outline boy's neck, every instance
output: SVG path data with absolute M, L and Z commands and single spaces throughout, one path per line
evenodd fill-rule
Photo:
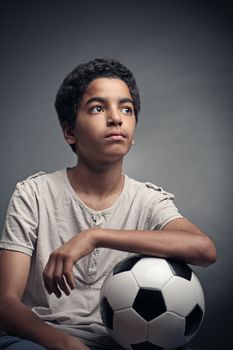
M 77 194 L 84 202 L 95 210 L 101 210 L 110 207 L 111 205 L 119 195 L 123 189 L 124 183 L 124 177 L 122 174 L 122 161 L 119 161 L 107 166 L 101 168 L 90 167 L 84 163 L 80 162 L 73 168 L 69 168 L 67 174 L 70 182 L 74 190 Z M 96 203 L 98 200 L 102 202 L 98 206 L 94 208 L 92 203 Z

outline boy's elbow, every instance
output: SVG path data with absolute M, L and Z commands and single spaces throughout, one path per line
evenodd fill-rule
M 202 264 L 200 264 L 204 267 L 207 267 L 213 264 L 217 261 L 217 253 L 215 245 L 208 237 L 205 237 L 203 242 L 202 253 Z

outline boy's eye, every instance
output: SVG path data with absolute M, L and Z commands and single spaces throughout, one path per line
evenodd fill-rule
M 99 113 L 103 111 L 104 110 L 102 106 L 95 106 L 91 108 L 90 111 L 92 113 Z
M 133 109 L 130 107 L 124 107 L 120 110 L 125 114 L 132 114 L 133 113 Z

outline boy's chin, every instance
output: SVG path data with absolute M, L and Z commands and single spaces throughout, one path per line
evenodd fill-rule
M 123 151 L 121 150 L 115 150 L 108 153 L 107 156 L 108 156 L 110 161 L 114 159 L 116 160 L 120 160 L 122 159 L 128 154 L 129 150 L 130 149 L 128 149 Z

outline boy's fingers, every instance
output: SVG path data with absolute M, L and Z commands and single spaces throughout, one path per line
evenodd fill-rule
M 54 259 L 55 258 L 50 255 L 49 259 L 44 269 L 43 274 L 43 278 L 45 287 L 49 294 L 51 294 L 53 291 L 53 285 L 51 276 L 53 276 L 54 268 L 54 263 L 53 261 Z
M 73 260 L 70 258 L 66 258 L 64 262 L 64 272 L 63 272 L 65 279 L 67 283 L 70 288 L 70 289 L 74 289 L 76 285 L 73 273 Z
M 43 274 L 44 284 L 49 294 L 54 293 L 59 299 L 61 296 L 61 292 L 57 286 L 56 282 L 55 284 L 54 276 L 56 265 L 56 258 L 52 253 L 49 258 L 48 262 L 44 270 Z
M 68 296 L 70 293 L 70 289 L 67 285 L 64 277 L 62 275 L 62 278 L 58 281 L 60 282 L 56 284 L 56 288 L 62 291 Z
M 71 294 L 70 293 L 70 290 L 67 285 L 64 279 L 63 272 L 64 265 L 64 261 L 63 258 L 59 258 L 59 256 L 56 261 L 56 265 L 55 267 L 53 279 L 54 281 L 54 286 L 57 290 L 58 288 L 60 289 L 67 295 Z
M 50 256 L 47 264 L 44 269 L 43 276 L 45 287 L 49 294 L 54 293 L 59 299 L 62 295 L 61 290 L 67 295 L 69 295 L 71 290 L 75 288 L 75 280 L 73 274 L 73 261 L 72 257 L 65 255 L 60 253 L 62 252 L 54 251 Z

